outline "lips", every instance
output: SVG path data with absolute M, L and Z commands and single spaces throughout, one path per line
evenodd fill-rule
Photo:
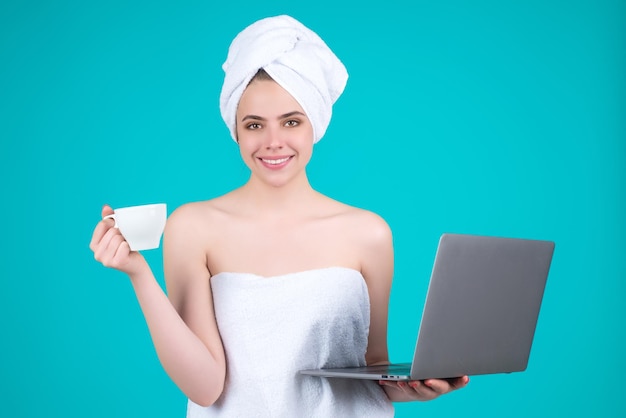
M 294 156 L 276 156 L 274 157 L 263 157 L 259 158 L 263 166 L 264 166 L 270 169 L 279 169 L 287 165 Z
M 275 159 L 271 159 L 261 158 L 261 160 L 266 164 L 275 165 L 279 165 L 289 160 L 291 158 L 289 157 L 284 157 L 282 158 Z

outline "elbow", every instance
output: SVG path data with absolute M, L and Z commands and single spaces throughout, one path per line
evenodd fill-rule
M 191 402 L 203 407 L 207 407 L 215 404 L 224 392 L 226 380 L 226 368 L 224 362 L 206 361 L 200 358 L 194 362 L 201 364 L 190 369 L 181 367 L 174 368 L 171 375 L 172 379 Z
M 202 391 L 200 393 L 192 394 L 188 395 L 189 399 L 196 404 L 203 407 L 208 407 L 214 404 L 221 396 L 223 392 L 224 388 L 224 383 L 222 382 L 215 385 L 215 386 Z
M 217 398 L 208 397 L 196 398 L 191 398 L 190 396 L 189 400 L 202 407 L 207 407 L 211 406 L 216 402 Z

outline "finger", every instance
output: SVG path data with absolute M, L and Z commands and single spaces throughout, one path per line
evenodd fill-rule
M 425 381 L 425 384 L 431 388 L 436 392 L 441 394 L 443 393 L 447 393 L 454 390 L 459 389 L 465 386 L 469 381 L 469 376 L 462 376 L 462 377 L 447 379 L 429 379 Z
M 413 387 L 410 384 L 410 382 L 401 381 L 397 382 L 397 384 L 398 388 L 407 394 L 411 394 L 414 392 L 415 392 Z
M 112 220 L 108 219 L 100 222 L 96 225 L 92 234 L 92 238 L 90 242 L 89 247 L 93 252 L 100 241 L 109 228 L 113 227 L 116 223 Z M 113 209 L 108 205 L 104 205 L 102 209 L 101 214 L 103 218 L 108 215 L 113 213 Z
M 89 246 L 91 250 L 95 252 L 101 241 L 107 232 L 112 228 L 113 228 L 114 224 L 112 220 L 106 219 L 108 220 L 98 222 L 93 232 L 91 241 Z
M 425 385 L 434 391 L 439 394 L 443 394 L 459 388 L 463 387 L 469 379 L 467 376 L 451 379 L 428 379 L 424 381 Z
M 115 235 L 111 240 L 103 256 L 102 264 L 107 267 L 117 269 L 122 269 L 128 261 L 129 250 L 128 245 L 121 235 Z
M 470 379 L 469 376 L 461 376 L 463 377 L 453 378 L 455 379 L 450 379 L 449 382 L 452 388 L 452 390 L 456 390 L 464 387 L 468 384 Z
M 411 389 L 422 399 L 433 399 L 440 395 L 440 394 L 428 385 L 423 381 L 415 380 L 417 381 L 410 381 L 408 384 Z
M 398 382 L 394 381 L 384 380 L 379 380 L 379 384 L 382 386 L 386 386 L 395 389 L 393 390 L 404 391 L 399 385 Z
M 98 246 L 94 252 L 94 258 L 98 261 L 107 267 L 114 255 L 116 250 L 116 245 L 122 244 L 119 238 L 115 238 L 117 234 L 113 231 L 109 230 L 103 237 Z
M 128 242 L 124 240 L 118 245 L 113 257 L 113 261 L 115 266 L 121 266 L 127 261 L 129 256 L 131 252 Z
M 100 240 L 97 244 L 94 250 L 94 258 L 98 261 L 104 264 L 109 262 L 114 256 L 117 249 L 123 240 L 122 236 L 118 229 L 114 228 L 109 228 L 104 234 Z
M 400 381 L 383 381 L 385 386 L 387 386 L 391 387 L 395 390 L 402 392 L 405 394 L 409 395 L 413 395 L 415 394 L 415 390 L 410 386 L 410 382 Z
M 450 384 L 445 380 L 435 379 L 429 379 L 425 381 L 424 382 L 425 387 L 426 386 L 438 394 L 443 394 L 449 392 L 451 388 Z
M 101 211 L 101 215 L 103 219 L 104 217 L 114 213 L 114 210 L 109 205 L 105 204 L 102 209 Z

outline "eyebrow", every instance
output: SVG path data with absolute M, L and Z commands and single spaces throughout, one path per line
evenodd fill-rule
M 300 115 L 305 117 L 307 116 L 303 113 L 299 111 L 292 111 L 279 116 L 277 119 L 281 119 L 288 118 L 295 115 Z M 262 120 L 260 121 L 266 120 L 266 119 L 260 116 L 250 114 L 245 116 L 241 119 L 242 122 L 248 120 L 248 119 L 255 120 Z

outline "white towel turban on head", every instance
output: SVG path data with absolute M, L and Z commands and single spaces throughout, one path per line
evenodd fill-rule
M 283 15 L 262 19 L 250 25 L 237 35 L 230 45 L 227 58 L 222 67 L 225 73 L 225 77 L 220 97 L 220 108 L 222 117 L 230 130 L 232 138 L 236 141 L 236 112 L 241 96 L 252 78 L 260 69 L 264 69 L 278 84 L 291 94 L 304 110 L 313 127 L 314 142 L 319 141 L 325 133 L 332 115 L 332 106 L 344 90 L 348 76 L 344 66 L 322 39 L 318 35 L 290 16 Z

